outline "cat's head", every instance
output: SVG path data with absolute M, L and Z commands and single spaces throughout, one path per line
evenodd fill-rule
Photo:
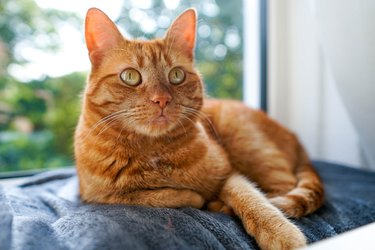
M 147 41 L 135 40 L 130 40 L 122 36 L 114 23 L 99 9 L 93 8 L 87 12 L 85 27 L 85 37 L 92 68 L 85 94 L 85 109 L 86 115 L 95 114 L 102 118 L 108 116 L 108 121 L 114 127 L 144 135 L 155 137 L 165 135 L 177 129 L 185 130 L 196 119 L 198 111 L 202 105 L 203 97 L 202 82 L 193 65 L 196 30 L 196 12 L 192 9 L 187 10 L 176 19 L 166 33 L 164 38 Z

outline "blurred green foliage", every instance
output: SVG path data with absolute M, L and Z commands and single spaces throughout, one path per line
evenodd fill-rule
M 80 110 L 80 94 L 85 83 L 87 72 L 77 72 L 57 78 L 45 77 L 27 82 L 22 82 L 18 80 L 8 72 L 9 65 L 14 64 L 21 65 L 28 62 L 18 48 L 22 46 L 28 46 L 50 53 L 57 51 L 61 45 L 58 34 L 58 28 L 61 23 L 68 23 L 76 27 L 82 27 L 83 21 L 74 14 L 52 9 L 42 9 L 32 0 L 0 0 L 0 172 L 69 166 L 74 165 L 73 148 L 73 134 Z M 167 8 L 173 1 L 157 0 L 150 0 L 151 5 L 145 6 L 138 6 L 136 1 L 124 1 L 121 15 L 116 22 L 130 38 L 139 38 L 144 39 L 163 36 L 166 29 L 177 14 L 190 7 L 195 7 L 199 13 L 196 55 L 196 64 L 204 79 L 208 95 L 216 97 L 242 99 L 242 0 L 227 1 L 223 0 L 209 0 L 201 1 L 195 0 L 175 1 L 180 4 L 174 8 Z
M 73 165 L 72 144 L 72 137 L 75 125 L 79 114 L 80 104 L 79 94 L 82 90 L 86 76 L 82 73 L 74 73 L 60 78 L 46 78 L 42 80 L 34 81 L 25 84 L 12 79 L 12 81 L 8 78 L 6 83 L 10 85 L 5 89 L 1 88 L 0 99 L 0 171 L 10 171 L 23 170 L 48 167 L 49 168 Z M 0 84 L 5 84 L 0 78 Z

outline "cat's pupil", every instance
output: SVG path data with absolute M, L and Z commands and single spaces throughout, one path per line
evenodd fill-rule
M 132 80 L 132 75 L 133 74 L 129 73 L 129 80 Z

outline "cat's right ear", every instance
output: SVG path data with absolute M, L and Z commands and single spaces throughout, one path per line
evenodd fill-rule
M 96 8 L 90 8 L 87 13 L 85 21 L 85 37 L 86 43 L 89 53 L 90 60 L 93 65 L 98 65 L 101 61 L 104 53 L 109 50 L 118 46 L 124 39 L 114 23 L 110 19 L 105 13 L 100 10 Z

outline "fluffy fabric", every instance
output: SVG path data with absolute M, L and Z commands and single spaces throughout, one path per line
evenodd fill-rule
M 20 186 L 9 188 L 0 187 L 0 249 L 160 249 L 258 249 L 254 240 L 247 235 L 238 219 L 226 215 L 190 208 L 173 209 L 118 205 L 103 205 L 83 204 L 78 200 L 77 179 L 75 169 L 53 171 L 35 176 Z M 294 221 L 302 230 L 311 243 L 375 221 L 375 173 L 358 170 L 322 162 L 314 162 L 325 184 L 326 194 L 326 200 L 322 208 L 313 214 Z

